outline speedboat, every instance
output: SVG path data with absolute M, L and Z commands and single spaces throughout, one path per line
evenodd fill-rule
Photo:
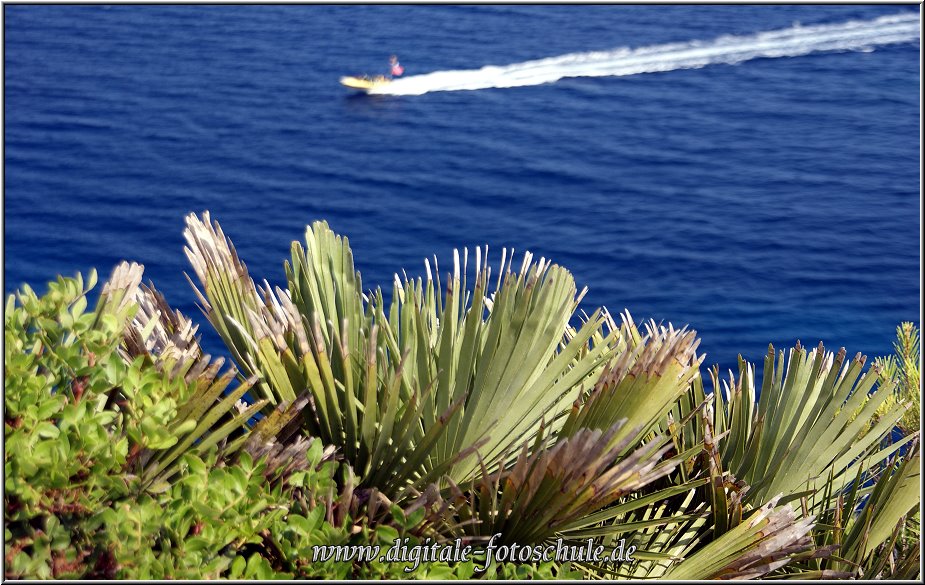
M 340 83 L 347 87 L 364 91 L 368 93 L 371 90 L 382 87 L 391 83 L 391 79 L 382 75 L 373 77 L 365 75 L 363 76 L 345 76 L 340 78 Z

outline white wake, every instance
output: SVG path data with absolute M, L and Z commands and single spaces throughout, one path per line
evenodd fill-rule
M 637 48 L 623 48 L 607 51 L 577 53 L 501 66 L 486 66 L 476 70 L 449 70 L 397 79 L 387 86 L 369 93 L 395 95 L 418 95 L 438 91 L 451 91 L 530 86 L 554 82 L 563 78 L 580 77 L 620 76 L 694 68 L 715 64 L 733 64 L 757 58 L 793 57 L 822 52 L 861 50 L 871 50 L 877 46 L 918 41 L 920 37 L 919 14 L 910 12 L 870 20 L 808 26 L 796 25 L 790 28 L 743 36 L 723 36 L 711 41 L 694 41 Z

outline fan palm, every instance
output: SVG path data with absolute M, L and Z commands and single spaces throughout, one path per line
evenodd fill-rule
M 273 419 L 275 428 L 301 426 L 307 434 L 335 447 L 357 474 L 359 489 L 367 491 L 371 510 L 383 502 L 407 500 L 412 509 L 428 506 L 427 522 L 445 533 L 478 537 L 501 531 L 506 539 L 539 542 L 559 535 L 568 539 L 595 538 L 606 544 L 625 534 L 642 549 L 635 561 L 619 568 L 587 567 L 612 576 L 690 578 L 759 576 L 779 572 L 787 563 L 810 571 L 814 560 L 832 555 L 832 545 L 812 536 L 825 529 L 814 518 L 827 513 L 860 470 L 881 466 L 908 443 L 880 446 L 905 407 L 890 408 L 871 429 L 866 426 L 890 391 L 886 386 L 871 394 L 878 377 L 876 369 L 862 375 L 863 358 L 845 364 L 844 355 L 794 347 L 788 361 L 769 350 L 760 395 L 754 387 L 754 367 L 740 360 L 740 375 L 721 387 L 717 370 L 711 371 L 717 393 L 704 393 L 695 331 L 650 323 L 640 332 L 627 312 L 618 324 L 604 308 L 580 319 L 576 313 L 582 295 L 568 270 L 527 253 L 516 270 L 512 253 L 503 252 L 498 273 L 493 278 L 486 249 L 454 254 L 452 269 L 442 280 L 437 265 L 426 262 L 426 277 L 395 277 L 389 302 L 379 288 L 364 291 L 348 241 L 320 221 L 306 228 L 305 245 L 294 241 L 284 269 L 287 287 L 256 286 L 230 241 L 207 214 L 187 216 L 187 252 L 202 290 L 196 289 L 204 312 L 228 346 L 245 379 L 251 379 L 267 413 L 276 405 L 295 405 Z

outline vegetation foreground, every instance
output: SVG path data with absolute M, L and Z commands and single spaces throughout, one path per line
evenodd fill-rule
M 695 331 L 651 323 L 638 327 L 627 312 L 615 320 L 605 309 L 577 314 L 581 294 L 567 269 L 527 254 L 518 267 L 505 250 L 494 274 L 485 248 L 454 255 L 452 270 L 441 278 L 436 261 L 423 278 L 396 278 L 388 301 L 380 288 L 364 291 L 347 240 L 316 221 L 285 263 L 286 288 L 256 285 L 228 239 L 207 214 L 187 217 L 186 239 L 202 311 L 228 347 L 234 366 L 201 352 L 194 323 L 170 307 L 136 263 L 118 265 L 90 310 L 88 298 L 97 276 L 58 279 L 43 297 L 24 286 L 5 306 L 4 491 L 5 578 L 556 578 L 560 579 L 867 578 L 917 579 L 920 575 L 919 332 L 911 323 L 899 326 L 896 356 L 879 359 L 865 371 L 865 357 L 797 346 L 784 353 L 769 349 L 759 381 L 753 365 L 739 358 L 738 374 L 703 369 Z M 459 542 L 483 548 L 495 534 L 495 545 L 532 545 L 555 542 L 635 546 L 634 558 L 610 565 L 584 560 L 526 562 L 444 561 L 420 563 L 318 559 L 320 545 Z

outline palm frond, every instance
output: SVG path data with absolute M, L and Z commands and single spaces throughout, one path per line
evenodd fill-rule
M 494 289 L 490 290 L 492 279 L 486 252 L 476 249 L 474 287 L 468 290 L 468 251 L 454 254 L 453 272 L 446 275 L 445 293 L 439 277 L 435 279 L 427 263 L 427 279 L 396 281 L 389 318 L 396 338 L 389 338 L 391 352 L 408 357 L 404 373 L 410 379 L 424 380 L 434 385 L 434 392 L 426 397 L 423 425 L 426 429 L 435 423 L 435 417 L 457 402 L 461 402 L 460 414 L 447 420 L 447 430 L 438 439 L 427 466 L 436 467 L 454 455 L 478 445 L 483 466 L 490 472 L 502 466 L 521 444 L 532 441 L 542 427 L 553 434 L 561 425 L 570 405 L 591 385 L 615 351 L 620 338 L 617 330 L 604 331 L 608 316 L 599 311 L 587 318 L 578 331 L 569 326 L 581 296 L 569 271 L 542 258 L 537 262 L 529 252 L 525 254 L 518 273 L 512 270 L 513 252 L 504 251 Z M 459 484 L 480 473 L 479 462 L 471 458 L 455 464 L 448 474 Z
M 878 372 L 874 369 L 860 375 L 866 359 L 859 354 L 847 364 L 843 348 L 836 356 L 821 346 L 808 353 L 799 343 L 791 351 L 785 369 L 784 352 L 779 352 L 776 363 L 773 347 L 769 348 L 760 395 L 754 389 L 754 367 L 740 359 L 739 379 L 732 378 L 722 389 L 714 371 L 715 396 L 717 400 L 716 433 L 728 431 L 728 438 L 721 446 L 722 460 L 735 478 L 751 486 L 745 498 L 748 503 L 763 504 L 774 494 L 784 493 L 784 500 L 794 500 L 803 491 L 812 490 L 832 472 L 844 486 L 861 464 L 866 467 L 879 464 L 902 446 L 902 442 L 883 449 L 880 445 L 908 406 L 898 404 L 876 425 L 865 433 L 865 426 L 892 390 L 888 385 L 871 392 L 878 380 Z
M 893 459 L 873 486 L 854 486 L 854 493 L 839 498 L 832 521 L 838 538 L 839 549 L 838 554 L 839 560 L 832 563 L 833 568 L 854 572 L 858 578 L 881 578 L 895 569 L 896 559 L 889 558 L 896 549 L 896 541 L 908 515 L 915 511 L 920 505 L 921 476 L 919 446 L 916 442 L 905 457 Z
M 501 542 L 528 544 L 539 543 L 566 529 L 577 535 L 576 529 L 601 522 L 598 518 L 587 519 L 588 515 L 599 510 L 669 474 L 677 464 L 677 460 L 662 461 L 662 456 L 670 447 L 667 438 L 659 438 L 621 457 L 630 438 L 616 444 L 612 441 L 624 423 L 618 423 L 606 431 L 582 429 L 569 438 L 561 438 L 551 446 L 545 446 L 541 440 L 537 449 L 533 450 L 526 443 L 511 467 L 490 473 L 485 470 L 479 478 L 471 480 L 465 493 L 454 483 L 450 488 L 461 526 L 469 536 L 489 537 L 500 532 Z
M 695 331 L 684 328 L 679 330 L 670 325 L 666 327 L 649 322 L 645 336 L 640 337 L 632 332 L 634 326 L 624 332 L 625 349 L 602 372 L 589 396 L 582 402 L 576 402 L 562 430 L 563 436 L 568 436 L 583 428 L 608 429 L 621 420 L 630 420 L 633 424 L 623 426 L 613 440 L 617 443 L 629 438 L 625 444 L 628 449 L 646 435 L 667 423 L 666 417 L 682 397 L 688 394 L 703 357 L 695 353 L 700 342 Z
M 234 247 L 224 234 L 217 222 L 211 223 L 209 212 L 204 212 L 202 221 L 193 214 L 186 217 L 187 228 L 184 232 L 188 245 L 185 251 L 203 287 L 203 293 L 190 281 L 200 301 L 200 308 L 222 338 L 245 377 L 257 379 L 255 388 L 270 405 L 295 400 L 301 389 L 286 374 L 285 364 L 292 364 L 295 359 L 280 340 L 284 326 L 261 298 L 245 266 L 238 257 Z
M 799 518 L 793 508 L 787 505 L 777 506 L 779 496 L 775 496 L 742 523 L 706 545 L 689 557 L 677 563 L 665 573 L 664 578 L 677 580 L 732 579 L 758 578 L 787 565 L 795 558 L 812 553 L 814 546 L 810 533 L 814 524 L 813 516 Z

